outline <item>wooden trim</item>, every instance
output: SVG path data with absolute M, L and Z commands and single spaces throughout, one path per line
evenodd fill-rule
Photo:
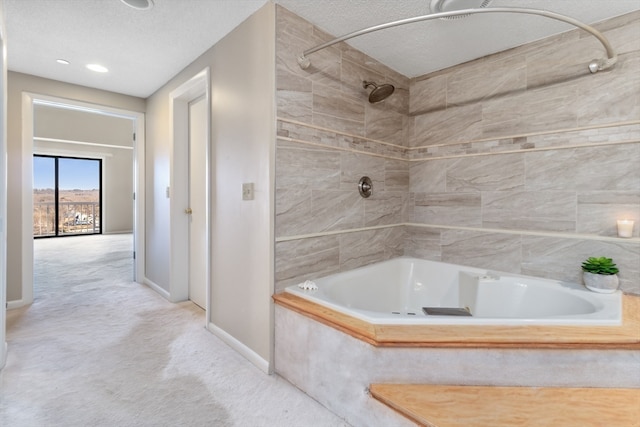
M 584 427 L 589 426 L 636 426 L 639 418 L 640 389 L 567 388 L 535 387 L 500 387 L 400 384 L 371 384 L 370 391 L 372 396 L 411 420 L 425 426 L 475 427 L 542 426 Z
M 280 293 L 273 296 L 275 303 L 334 328 L 377 347 L 455 348 L 531 348 L 554 349 L 640 349 L 640 296 L 623 295 L 623 325 L 607 326 L 540 326 L 432 325 L 374 325 L 288 293 Z

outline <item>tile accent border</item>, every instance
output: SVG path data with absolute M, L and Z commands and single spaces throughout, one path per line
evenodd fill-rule
M 636 143 L 640 142 L 640 121 L 626 122 L 570 129 L 549 131 L 508 136 L 492 139 L 479 139 L 456 143 L 446 143 L 428 146 L 408 147 L 346 133 L 283 118 L 278 118 L 277 135 L 280 140 L 296 143 L 393 159 L 413 162 L 437 159 L 537 151 Z
M 467 142 L 417 147 L 408 149 L 409 161 L 415 161 L 459 157 L 537 151 L 624 144 L 640 142 L 640 122 L 630 122 L 566 130 L 518 135 L 495 139 L 473 140 Z
M 309 145 L 382 157 L 398 160 L 407 160 L 407 147 L 367 138 L 307 124 L 286 119 L 278 118 L 277 131 L 277 135 L 278 139 Z

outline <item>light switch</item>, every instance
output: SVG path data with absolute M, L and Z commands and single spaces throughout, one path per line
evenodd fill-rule
M 245 200 L 253 200 L 254 198 L 254 183 L 243 183 L 242 186 L 242 199 Z
M 166 188 L 166 198 L 170 198 L 170 188 L 168 185 Z

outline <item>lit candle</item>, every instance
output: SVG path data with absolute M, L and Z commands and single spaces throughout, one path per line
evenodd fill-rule
M 621 220 L 617 220 L 618 236 L 623 237 L 632 237 L 633 231 L 634 221 L 632 220 L 625 219 Z

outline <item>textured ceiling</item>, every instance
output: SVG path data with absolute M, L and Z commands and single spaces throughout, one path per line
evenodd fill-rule
M 453 20 L 433 20 L 391 28 L 351 39 L 347 43 L 364 52 L 407 77 L 414 77 L 445 68 L 575 28 L 566 23 L 532 15 L 493 13 L 469 16 Z M 339 36 L 367 27 L 405 18 L 429 14 L 430 0 L 278 0 L 278 3 L 329 33 Z M 640 0 L 493 0 L 488 7 L 513 7 L 543 9 L 570 16 L 588 24 L 635 10 L 640 10 Z M 599 42 L 594 38 L 594 46 L 600 47 Z M 585 58 L 585 67 L 589 62 L 592 58 Z
M 7 61 L 9 70 L 146 98 L 262 6 L 267 0 L 154 0 L 156 6 L 147 11 L 132 9 L 118 0 L 4 0 L 4 9 L 7 31 Z M 104 74 L 89 71 L 84 66 L 89 63 L 99 63 L 111 70 Z M 62 66 L 54 61 L 59 58 L 69 60 L 72 64 Z
M 139 11 L 127 7 L 119 0 L 3 0 L 7 30 L 7 61 L 10 70 L 146 98 L 269 0 L 155 0 L 155 7 L 148 11 Z M 454 20 L 434 20 L 385 30 L 350 40 L 350 44 L 408 77 L 417 76 L 571 29 L 570 25 L 536 16 L 495 14 L 482 14 Z M 330 33 L 338 36 L 372 25 L 429 13 L 429 0 L 275 0 L 280 4 Z M 593 23 L 603 19 L 640 9 L 640 0 L 494 0 L 489 7 L 527 7 L 545 9 L 571 16 L 586 23 Z M 86 71 L 84 64 L 93 62 L 103 64 L 111 70 L 106 75 Z M 55 63 L 58 58 L 68 59 L 72 64 L 66 66 Z

